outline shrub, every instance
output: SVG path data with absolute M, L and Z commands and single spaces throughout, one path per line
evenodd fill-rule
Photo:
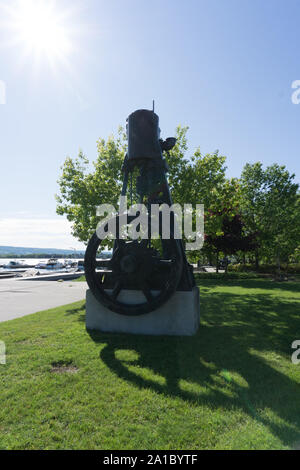
M 196 281 L 203 279 L 221 279 L 225 280 L 236 279 L 253 279 L 261 277 L 256 273 L 253 272 L 249 273 L 238 272 L 234 273 L 235 272 L 231 272 L 229 273 L 196 273 L 194 274 Z
M 254 271 L 260 273 L 273 274 L 278 271 L 278 266 L 274 264 L 263 264 L 259 265 L 258 270 L 256 271 L 254 264 L 235 264 L 228 266 L 228 271 L 234 273 L 240 273 L 245 272 L 243 273 Z M 289 274 L 300 274 L 300 263 L 291 264 L 287 265 L 282 263 L 281 270 Z
M 294 274 L 300 274 L 300 263 L 294 263 L 296 264 L 291 264 L 287 266 L 287 273 Z
M 231 272 L 239 273 L 246 272 L 250 272 L 255 271 L 255 269 L 253 265 L 249 264 L 231 264 L 229 265 L 228 266 L 228 271 Z

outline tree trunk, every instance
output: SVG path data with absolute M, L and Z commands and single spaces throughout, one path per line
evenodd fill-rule
M 280 256 L 278 252 L 277 257 L 278 273 L 278 279 L 281 280 L 281 269 L 280 260 Z
M 255 270 L 258 271 L 259 267 L 259 257 L 257 249 L 255 252 Z
M 286 267 L 286 274 L 287 280 L 289 278 L 288 271 L 289 264 L 289 260 L 287 260 Z
M 216 273 L 219 273 L 219 251 L 217 251 L 216 262 Z

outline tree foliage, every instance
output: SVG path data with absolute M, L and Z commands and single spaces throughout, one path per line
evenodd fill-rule
M 276 260 L 280 266 L 281 261 L 287 260 L 294 251 L 299 243 L 300 235 L 300 221 L 298 185 L 294 181 L 295 175 L 289 173 L 285 166 L 281 166 L 274 164 L 264 169 L 261 162 L 251 164 L 246 164 L 241 175 L 241 182 L 240 186 L 241 192 L 240 202 L 243 215 L 249 228 L 258 232 L 260 251 L 261 256 L 266 256 L 270 259 Z
M 199 256 L 207 256 L 211 258 L 217 251 L 229 256 L 240 252 L 250 254 L 255 250 L 257 264 L 258 259 L 280 263 L 299 259 L 300 245 L 300 202 L 299 187 L 294 181 L 295 175 L 289 173 L 286 167 L 274 164 L 264 169 L 261 162 L 245 165 L 240 178 L 226 178 L 226 157 L 219 155 L 218 151 L 204 155 L 198 147 L 192 155 L 188 152 L 187 135 L 188 127 L 177 126 L 175 135 L 177 140 L 176 144 L 166 157 L 169 168 L 168 180 L 174 204 L 204 204 L 205 212 L 205 229 L 206 239 L 202 252 L 191 252 L 189 256 L 195 261 Z M 124 130 L 120 128 L 117 137 L 111 136 L 107 140 L 99 139 L 97 143 L 97 160 L 91 163 L 80 151 L 77 158 L 66 157 L 59 181 L 59 193 L 56 197 L 58 214 L 65 215 L 72 225 L 72 234 L 81 241 L 87 243 L 94 232 L 100 219 L 96 214 L 96 207 L 102 204 L 111 204 L 117 207 L 122 185 L 122 165 L 126 153 L 127 141 Z
M 65 160 L 60 178 L 58 182 L 60 193 L 56 196 L 57 202 L 57 214 L 65 215 L 72 224 L 72 234 L 81 241 L 87 242 L 95 230 L 100 219 L 96 215 L 96 207 L 102 204 L 111 204 L 117 207 L 122 185 L 122 165 L 126 152 L 126 137 L 121 127 L 117 139 L 112 136 L 106 141 L 101 138 L 97 144 L 98 157 L 92 165 L 86 157 L 80 152 L 77 158 L 73 159 L 69 157 Z M 216 152 L 212 154 L 202 155 L 198 148 L 191 159 L 187 159 L 187 127 L 178 126 L 176 130 L 177 141 L 175 146 L 166 157 L 169 168 L 168 179 L 173 201 L 182 205 L 186 203 L 194 205 L 201 203 L 207 207 L 215 205 L 216 198 L 220 196 L 221 189 L 225 183 L 225 157 L 221 156 Z

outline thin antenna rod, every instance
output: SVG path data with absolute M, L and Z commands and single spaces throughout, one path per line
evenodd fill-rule
M 153 100 L 153 114 L 155 111 L 155 100 Z

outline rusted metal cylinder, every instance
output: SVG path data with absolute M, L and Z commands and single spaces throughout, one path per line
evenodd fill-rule
M 159 118 L 153 111 L 141 109 L 143 110 L 138 110 L 129 115 L 127 122 L 128 152 L 127 151 L 129 161 L 138 160 L 147 160 L 151 159 L 162 158 L 162 152 L 159 140 L 160 139 Z

